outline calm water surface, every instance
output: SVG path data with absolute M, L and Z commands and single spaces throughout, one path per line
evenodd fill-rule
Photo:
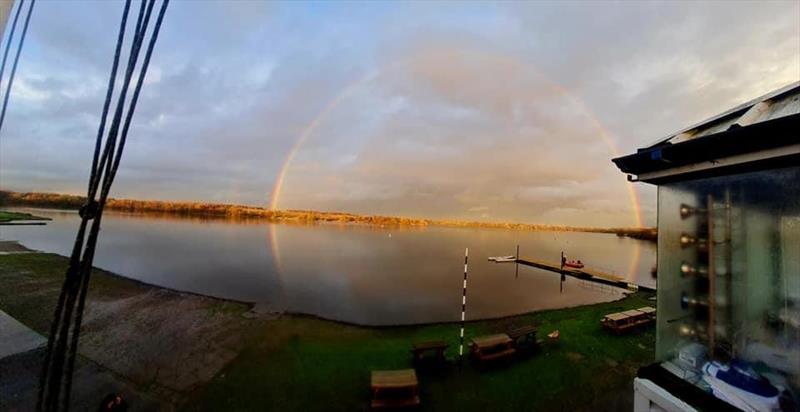
M 282 310 L 362 324 L 381 325 L 460 320 L 464 249 L 469 246 L 468 319 L 505 316 L 535 310 L 614 300 L 620 296 L 620 291 L 567 277 L 561 294 L 559 275 L 521 265 L 516 277 L 514 264 L 497 264 L 486 261 L 488 256 L 511 255 L 519 243 L 522 256 L 558 261 L 561 250 L 595 268 L 618 273 L 639 284 L 655 286 L 649 272 L 655 261 L 655 244 L 606 234 L 567 232 L 533 232 L 475 228 L 382 228 L 348 225 L 297 225 L 158 217 L 105 212 L 95 265 L 104 269 L 152 284 L 213 296 L 251 302 L 263 302 Z M 45 226 L 0 226 L 0 239 L 19 241 L 28 248 L 68 255 L 80 220 L 76 212 L 35 209 L 19 209 L 54 219 Z

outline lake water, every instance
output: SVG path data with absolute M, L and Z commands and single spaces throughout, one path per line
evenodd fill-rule
M 302 225 L 241 221 L 191 219 L 105 212 L 94 265 L 121 275 L 169 288 L 242 301 L 265 303 L 278 309 L 360 324 L 381 325 L 451 321 L 460 320 L 464 254 L 465 248 L 469 248 L 469 263 L 467 319 L 505 316 L 537 310 L 613 300 L 621 296 L 620 290 L 569 278 L 561 286 L 558 274 L 520 265 L 517 277 L 513 263 L 498 264 L 486 261 L 488 256 L 513 255 L 518 243 L 521 250 L 520 255 L 558 262 L 561 249 L 571 258 L 581 259 L 589 267 L 617 273 L 638 284 L 655 287 L 649 270 L 655 262 L 655 244 L 608 234 L 568 232 L 538 232 L 475 228 L 384 228 L 350 225 Z M 24 208 L 19 210 L 53 218 L 46 226 L 0 226 L 0 239 L 17 240 L 29 248 L 68 255 L 79 223 L 77 212 Z

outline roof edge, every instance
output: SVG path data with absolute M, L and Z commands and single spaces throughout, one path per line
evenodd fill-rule
M 774 99 L 788 93 L 800 88 L 800 81 L 795 81 L 775 90 L 736 106 L 721 113 L 691 125 L 680 130 L 665 137 L 660 138 L 639 150 L 644 150 L 649 149 L 666 142 L 678 135 L 682 134 L 733 115 L 738 112 L 743 111 L 763 101 Z
M 742 154 L 795 145 L 800 144 L 800 136 L 796 135 L 800 127 L 800 114 L 790 115 L 742 127 L 734 127 L 727 130 L 679 143 L 646 148 L 632 154 L 611 159 L 623 173 L 639 175 L 679 168 L 687 165 L 708 162 L 715 162 L 721 159 Z

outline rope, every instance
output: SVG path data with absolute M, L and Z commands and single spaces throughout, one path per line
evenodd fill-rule
M 128 110 L 114 163 L 111 169 L 111 174 L 106 174 L 107 181 L 101 194 L 100 211 L 104 205 L 119 166 L 132 119 L 144 80 L 163 20 L 164 15 L 168 4 L 168 0 L 163 0 L 161 8 L 145 56 Z M 84 267 L 83 280 L 80 290 L 77 312 L 68 361 L 66 388 L 66 393 L 69 394 L 71 389 L 71 378 L 73 374 L 76 354 L 87 294 L 95 248 L 94 247 L 100 226 L 101 217 L 99 214 L 93 224 L 90 239 L 95 239 L 91 243 L 91 247 L 87 247 L 84 257 Z M 148 11 L 149 15 L 155 0 L 149 4 Z M 143 38 L 144 30 L 142 30 L 139 45 Z M 68 409 L 66 397 L 64 410 Z
M 29 25 L 30 19 L 35 2 L 35 0 L 31 0 L 26 17 L 22 32 L 10 75 L 7 84 L 6 92 L 3 99 L 2 109 L 0 112 L 0 131 L 2 128 L 12 86 L 19 60 L 20 55 L 26 36 Z M 20 9 L 22 8 L 23 4 L 20 4 L 12 28 L 12 36 L 13 34 L 13 29 L 16 24 Z M 9 39 L 9 45 L 11 43 L 11 35 Z M 3 67 L 5 63 L 5 57 L 4 55 Z
M 121 90 L 104 145 L 103 137 L 113 94 L 131 0 L 126 0 L 121 21 L 108 88 L 96 139 L 87 193 L 87 202 L 80 210 L 81 221 L 51 328 L 46 357 L 41 376 L 37 410 L 57 410 L 59 399 L 63 410 L 68 411 L 72 382 L 72 378 L 90 277 L 104 206 L 118 169 L 132 118 L 169 1 L 163 0 L 138 76 L 138 80 L 127 108 L 121 135 L 119 133 L 128 92 L 156 0 L 142 0 L 139 11 Z M 93 221 L 86 239 L 86 232 L 89 220 Z M 63 377 L 64 379 L 64 396 L 60 397 Z M 99 198 L 94 199 L 100 189 Z
M 97 189 L 98 171 L 102 170 L 102 166 L 93 168 L 90 173 L 90 180 L 86 205 L 81 208 L 81 222 L 71 256 L 69 265 L 62 290 L 51 327 L 51 333 L 48 338 L 48 350 L 42 376 L 43 383 L 40 387 L 40 397 L 37 409 L 41 408 L 42 399 L 45 387 L 49 385 L 48 402 L 44 407 L 48 410 L 55 410 L 58 399 L 63 365 L 63 359 L 66 348 L 66 341 L 75 299 L 75 284 L 80 276 L 81 268 L 81 251 L 84 247 L 85 232 L 89 220 L 95 217 L 97 208 L 93 198 Z M 137 32 L 144 12 L 144 1 L 140 10 L 139 19 L 137 23 Z M 53 350 L 53 343 L 58 337 L 57 346 Z M 125 3 L 125 9 L 129 9 L 130 0 Z M 47 373 L 51 363 L 53 368 L 49 375 Z M 125 26 L 121 25 L 120 30 L 124 33 Z M 117 47 L 121 48 L 119 37 Z M 130 78 L 125 78 L 126 85 Z
M 71 255 L 70 262 L 55 311 L 48 339 L 48 345 L 39 384 L 40 389 L 37 402 L 37 410 L 41 410 L 46 380 L 48 374 L 54 340 L 61 322 L 60 321 L 69 283 L 68 282 L 75 276 L 80 263 L 80 252 L 84 243 L 87 220 L 82 218 Z M 112 68 L 109 78 L 108 87 L 97 135 L 90 177 L 90 183 L 86 199 L 93 199 L 96 188 L 96 171 L 106 120 L 112 97 L 122 48 L 130 5 L 130 0 L 125 2 Z M 81 216 L 93 216 L 92 211 L 82 210 Z M 140 20 L 143 12 L 140 12 Z
M 114 120 L 109 131 L 109 137 L 99 167 L 93 169 L 91 173 L 87 199 L 87 204 L 81 208 L 81 214 L 83 231 L 79 231 L 71 259 L 76 264 L 68 269 L 67 276 L 67 297 L 66 304 L 63 308 L 64 314 L 56 320 L 59 331 L 54 337 L 58 338 L 53 360 L 53 369 L 50 375 L 49 390 L 49 403 L 45 406 L 47 410 L 56 410 L 63 374 L 64 359 L 67 351 L 67 341 L 77 294 L 77 289 L 83 276 L 83 262 L 87 256 L 84 249 L 84 259 L 81 259 L 81 251 L 83 247 L 85 228 L 89 220 L 94 219 L 98 213 L 98 205 L 94 198 L 100 177 L 107 162 L 109 151 L 118 130 L 118 118 L 120 117 L 133 69 L 131 65 L 135 65 L 135 55 L 138 51 L 139 33 L 145 8 L 144 0 L 141 5 L 135 34 L 128 62 L 128 66 Z M 86 250 L 94 241 L 90 233 L 89 239 L 86 243 Z M 69 398 L 69 392 L 64 397 Z

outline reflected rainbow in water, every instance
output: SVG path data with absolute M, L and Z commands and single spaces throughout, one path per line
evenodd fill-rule
M 179 290 L 242 301 L 263 303 L 289 311 L 358 324 L 381 325 L 455 321 L 460 319 L 464 246 L 470 247 L 470 298 L 469 319 L 506 316 L 535 310 L 571 306 L 615 299 L 620 296 L 617 290 L 599 290 L 571 277 L 565 282 L 563 295 L 559 293 L 559 275 L 522 266 L 516 279 L 513 265 L 488 263 L 486 256 L 513 254 L 516 244 L 520 244 L 522 254 L 557 260 L 562 249 L 594 266 L 622 272 L 639 248 L 644 259 L 636 271 L 641 277 L 636 281 L 653 284 L 648 268 L 655 262 L 655 244 L 608 234 L 565 232 L 536 232 L 475 228 L 384 228 L 354 225 L 318 224 L 276 224 L 255 220 L 188 219 L 165 216 L 133 215 L 109 211 L 104 216 L 103 231 L 96 258 L 97 267 L 145 282 Z M 30 248 L 64 255 L 69 252 L 79 220 L 76 212 L 23 209 L 53 219 L 47 226 L 4 226 L 0 237 L 20 241 Z M 272 252 L 274 238 L 280 238 L 281 271 Z

